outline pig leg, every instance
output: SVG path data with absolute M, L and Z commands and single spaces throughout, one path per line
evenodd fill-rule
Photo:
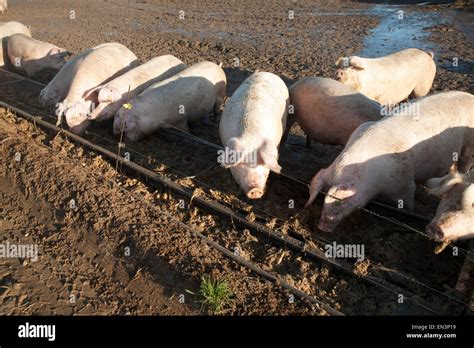
M 219 124 L 220 120 L 220 117 L 223 111 L 223 101 L 218 98 L 216 101 L 216 102 L 213 109 L 213 121 L 218 124 Z
M 305 203 L 305 208 L 309 207 L 315 199 L 319 193 L 326 185 L 327 184 L 326 180 L 327 168 L 325 169 L 321 169 L 313 178 L 310 184 L 310 193 L 309 191 L 310 196 L 306 204 Z
M 287 119 L 286 128 L 281 140 L 280 144 L 285 144 L 290 131 L 295 121 L 295 117 L 294 114 L 289 114 Z
M 226 98 L 226 86 L 225 82 L 224 84 L 220 82 L 217 87 L 218 87 L 216 93 L 216 101 L 214 105 L 213 111 L 214 115 L 214 121 L 217 123 L 221 122 L 220 121 L 220 117 L 223 111 Z
M 431 89 L 431 87 L 432 83 L 429 81 L 422 81 L 418 83 L 413 90 L 412 94 L 414 98 L 419 98 L 427 95 Z

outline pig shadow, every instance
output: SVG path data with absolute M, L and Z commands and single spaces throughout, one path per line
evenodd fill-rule
M 4 62 L 3 68 L 15 73 L 35 80 L 43 83 L 47 83 L 51 81 L 54 77 L 61 69 L 54 69 L 46 67 L 38 70 L 39 71 L 31 76 L 28 76 L 27 72 L 20 69 L 11 61 L 8 55 L 8 44 L 9 36 L 2 38 L 2 50 Z M 66 62 L 66 58 L 72 54 L 68 52 L 62 52 L 57 54 L 51 55 L 37 59 L 33 59 L 28 61 L 29 65 L 37 67 L 46 66 L 51 59 L 63 60 L 65 66 Z
M 52 59 L 63 63 L 63 68 L 66 63 L 66 57 L 70 54 L 67 52 L 63 52 L 52 55 L 49 55 L 41 58 L 28 60 L 28 65 L 38 71 L 34 72 L 28 76 L 28 69 L 22 70 L 13 63 L 8 57 L 8 69 L 11 71 L 43 83 L 51 81 L 54 77 L 62 68 L 54 68 L 46 66 L 50 64 Z
M 183 69 L 178 71 L 178 67 L 172 67 L 168 69 L 160 74 L 136 87 L 132 89 L 128 92 L 127 90 L 125 97 L 130 91 L 130 95 L 137 95 L 146 90 L 147 88 L 152 86 L 157 83 L 161 82 L 178 74 L 185 68 L 183 63 Z M 104 109 L 104 112 L 108 112 L 116 108 L 115 102 L 108 104 Z M 99 91 L 95 92 L 96 100 Z M 107 84 L 104 83 L 96 87 Z M 142 91 L 139 93 L 136 91 Z
M 9 36 L 7 36 L 1 38 L 2 49 L 2 53 L 4 62 L 4 66 L 0 66 L 1 67 L 8 69 L 9 67 L 8 65 L 10 64 L 8 56 L 7 48 Z
M 94 91 L 96 88 L 100 86 L 108 83 L 118 77 L 126 73 L 132 69 L 138 67 L 140 64 L 140 60 L 136 59 L 106 79 L 93 87 L 89 89 L 84 92 L 83 96 L 84 98 L 87 94 L 91 93 L 87 99 L 88 101 L 91 97 L 91 100 L 97 100 L 97 95 L 98 91 Z M 102 62 L 100 63 L 104 64 L 107 62 Z M 97 67 L 100 68 L 100 65 Z

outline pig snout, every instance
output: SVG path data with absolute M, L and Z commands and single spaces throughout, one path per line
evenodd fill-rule
M 113 129 L 113 133 L 116 135 L 120 134 L 123 131 L 127 131 L 131 126 L 131 122 L 130 115 L 127 115 L 120 110 L 120 111 L 116 113 L 114 120 Z
M 137 117 L 131 113 L 126 113 L 121 109 L 115 116 L 113 128 L 114 135 L 119 135 L 123 132 L 127 140 L 134 142 L 140 140 L 145 135 L 141 132 L 137 122 Z
M 442 241 L 444 238 L 444 233 L 440 226 L 438 224 L 434 223 L 430 223 L 426 228 L 426 232 L 428 235 L 430 237 L 438 241 Z
M 345 73 L 342 69 L 338 69 L 335 74 L 335 79 L 338 81 L 342 81 L 344 79 Z
M 62 108 L 64 108 L 64 115 L 65 115 L 66 121 L 70 129 L 70 131 L 76 134 L 80 134 L 86 129 L 90 122 L 88 118 L 89 109 L 87 104 L 81 103 L 74 104 L 68 105 L 65 108 L 64 107 L 64 104 L 58 108 L 60 113 Z
M 65 59 L 67 55 L 64 49 L 58 48 L 54 48 L 50 50 L 48 54 L 45 58 L 43 63 L 44 67 L 45 68 L 49 68 L 55 70 L 60 70 L 67 64 L 66 59 Z
M 249 184 L 249 188 L 246 194 L 247 194 L 247 197 L 251 199 L 257 199 L 262 198 L 265 188 L 265 184 L 264 182 L 262 186 L 262 183 L 256 182 L 254 182 Z
M 258 187 L 253 187 L 246 193 L 247 197 L 251 199 L 258 199 L 262 197 L 264 193 L 264 191 L 262 188 Z
M 249 177 L 248 189 L 246 193 L 247 197 L 251 199 L 258 199 L 262 197 L 264 193 L 264 189 L 266 181 L 266 178 L 265 178 L 261 175 L 257 173 L 252 173 L 254 174 Z
M 426 233 L 432 238 L 437 241 L 447 242 L 459 240 L 461 239 L 472 238 L 473 236 L 472 224 L 467 217 L 467 216 L 459 212 L 455 212 L 448 214 L 444 215 L 440 218 L 433 221 L 426 227 Z
M 42 106 L 46 106 L 52 103 L 53 101 L 57 99 L 55 93 L 51 93 L 47 88 L 45 88 L 40 92 L 39 99 L 39 100 Z
M 43 89 L 40 93 L 39 98 L 38 98 L 40 103 L 42 106 L 46 106 L 47 102 L 47 97 L 45 89 Z
M 66 65 L 66 61 L 63 58 L 59 57 L 55 57 L 52 61 L 50 67 L 51 68 L 55 70 L 60 70 Z
M 330 215 L 326 214 L 323 212 L 317 226 L 318 229 L 324 232 L 328 232 L 329 233 L 333 231 L 339 222 L 334 215 Z
M 76 134 L 80 134 L 84 132 L 88 127 L 90 125 L 91 121 L 87 120 L 85 120 L 79 124 L 72 126 L 68 129 L 73 133 Z

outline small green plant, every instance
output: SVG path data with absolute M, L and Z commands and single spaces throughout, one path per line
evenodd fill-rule
M 200 286 L 199 291 L 199 295 L 201 304 L 209 310 L 209 312 L 217 314 L 222 311 L 223 307 L 230 302 L 233 295 L 228 286 L 227 281 L 223 280 L 214 280 L 202 277 Z

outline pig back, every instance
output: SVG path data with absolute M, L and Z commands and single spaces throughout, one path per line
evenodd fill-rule
M 141 89 L 134 94 L 134 95 L 138 94 L 147 87 L 152 84 L 170 77 L 186 68 L 186 65 L 179 59 L 171 55 L 166 55 L 162 56 L 156 57 L 145 63 L 112 80 L 107 86 L 108 87 L 116 88 L 120 93 L 124 93 L 128 91 L 129 86 L 131 86 L 132 91 L 136 88 Z
M 221 138 L 224 143 L 229 139 L 233 137 L 242 137 L 247 144 L 256 143 L 255 146 L 259 146 L 262 139 L 271 140 L 274 145 L 278 145 L 281 139 L 286 123 L 289 100 L 289 94 L 288 89 L 283 81 L 277 76 L 273 74 L 265 72 L 257 72 L 247 78 L 228 101 L 221 118 L 220 125 Z
M 447 92 L 423 98 L 404 109 L 378 122 L 361 125 L 351 137 L 346 146 L 344 160 L 346 165 L 350 163 L 362 163 L 376 160 L 384 162 L 396 160 L 398 164 L 413 172 L 416 182 L 423 182 L 432 177 L 444 175 L 454 160 L 453 154 L 460 154 L 463 147 L 471 137 L 474 124 L 473 111 L 473 96 L 463 92 Z
M 70 90 L 67 98 L 69 102 L 83 98 L 85 92 L 89 89 L 97 87 L 100 84 L 108 82 L 125 73 L 139 64 L 138 60 L 134 53 L 121 44 L 111 43 L 100 45 L 92 49 L 81 57 L 72 67 L 72 80 Z
M 176 117 L 180 117 L 184 114 L 187 120 L 191 120 L 199 118 L 210 112 L 215 104 L 218 91 L 224 86 L 225 89 L 226 78 L 224 71 L 218 66 L 211 62 L 202 62 L 192 66 L 165 80 L 155 83 L 143 91 L 135 100 L 135 104 L 143 104 L 145 108 L 160 108 L 160 120 L 171 119 Z
M 381 119 L 381 105 L 360 93 L 359 93 L 351 87 L 335 80 L 327 78 L 312 77 L 308 77 L 300 80 L 290 87 L 290 102 L 294 109 L 295 119 L 307 135 L 312 139 L 320 143 L 345 145 L 347 141 L 355 129 L 360 125 L 365 122 L 377 120 Z

